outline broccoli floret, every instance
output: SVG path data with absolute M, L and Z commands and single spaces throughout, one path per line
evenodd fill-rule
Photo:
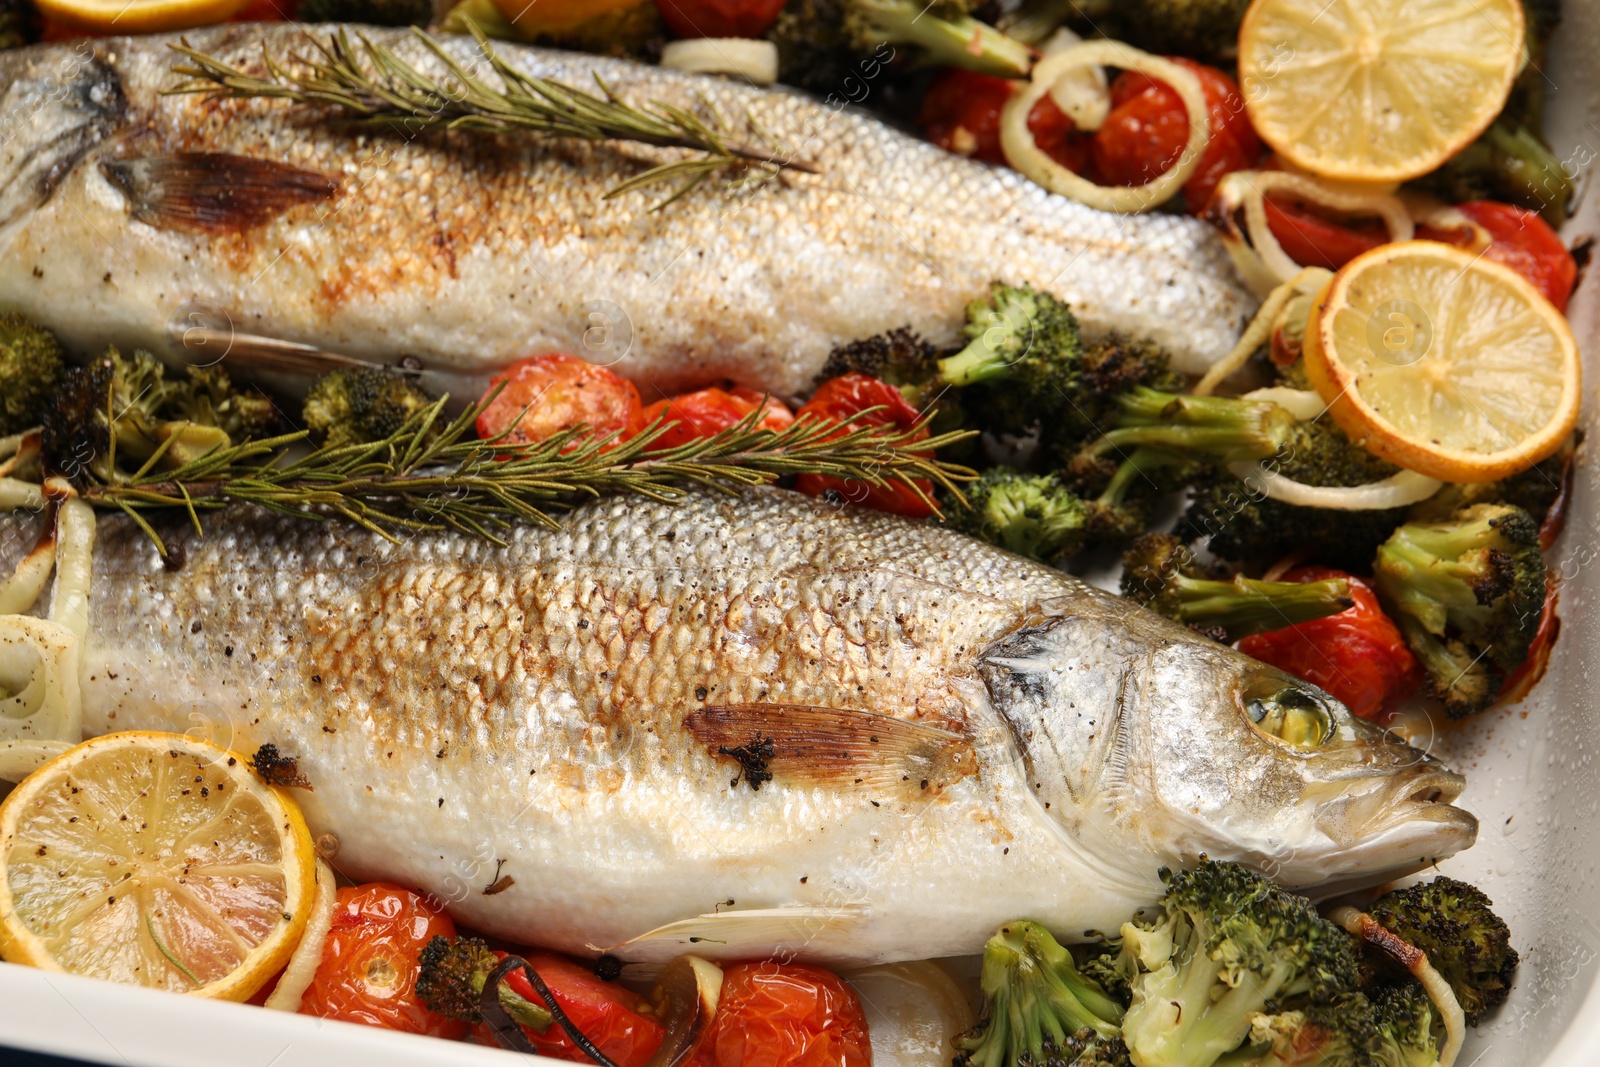
M 323 447 L 331 448 L 381 441 L 391 436 L 415 415 L 434 402 L 409 377 L 383 369 L 362 367 L 335 371 L 316 379 L 308 392 L 302 411 L 302 424 Z
M 37 9 L 31 0 L 0 0 L 0 50 L 16 48 L 38 41 L 40 34 L 40 21 Z
M 965 332 L 971 341 L 960 352 L 939 361 L 940 378 L 952 385 L 966 386 L 999 380 L 1022 390 L 1046 389 L 1068 394 L 1076 385 L 1076 369 L 1083 350 L 1077 320 L 1067 305 L 1053 296 L 1026 286 L 1012 286 L 998 282 L 992 284 L 988 294 L 969 303 Z
M 939 350 L 910 327 L 899 327 L 887 332 L 833 347 L 816 379 L 817 384 L 850 373 L 861 373 L 894 384 L 907 394 L 908 401 L 917 406 L 937 376 Z
M 1413 506 L 1407 513 L 1408 522 L 1444 521 L 1460 510 L 1478 504 L 1507 504 L 1520 508 L 1541 523 L 1561 493 L 1568 474 L 1567 466 L 1575 450 L 1576 442 L 1570 438 L 1561 450 L 1532 467 L 1501 480 L 1483 483 L 1447 484 L 1430 498 Z
M 1378 1067 L 1374 1058 L 1384 1045 L 1379 1021 L 1370 1002 L 1358 991 L 1336 994 L 1328 1003 L 1312 1005 L 1305 1009 L 1254 1017 L 1246 1046 L 1217 1060 L 1219 1067 Z
M 15 314 L 0 315 L 0 436 L 12 435 L 39 425 L 63 371 L 63 352 L 54 335 Z
M 1384 927 L 1426 953 L 1431 964 L 1451 986 L 1470 1026 L 1480 1024 L 1488 1012 L 1507 1000 L 1520 957 L 1510 943 L 1510 932 L 1504 921 L 1492 911 L 1492 901 L 1477 887 L 1442 875 L 1431 881 L 1391 892 L 1378 900 L 1367 912 Z
M 1124 0 L 1115 13 L 1115 36 L 1143 49 L 1164 55 L 1173 54 L 1192 57 L 1216 65 L 1228 65 L 1237 57 L 1238 32 L 1250 0 Z
M 970 507 L 953 504 L 944 512 L 950 526 L 1021 555 L 1045 561 L 1080 551 L 1088 537 L 1091 507 L 1073 493 L 1054 475 L 1026 474 L 1004 466 L 986 469 L 976 482 L 963 488 Z
M 1077 972 L 1070 953 L 1042 926 L 1021 920 L 1002 927 L 985 945 L 980 984 L 986 999 L 984 1017 L 974 1029 L 957 1039 L 957 1063 L 966 1067 L 1016 1067 L 1020 1064 L 1118 1062 L 1105 1059 L 1113 1050 L 1103 1047 L 1100 1060 L 1079 1060 L 1086 1048 L 1098 1045 L 1096 1038 L 1115 1039 L 1123 1006 Z
M 1143 972 L 1132 982 L 1132 1001 L 1123 1019 L 1123 1038 L 1139 1067 L 1209 1067 L 1249 1039 L 1257 1016 L 1316 1010 L 1318 1019 L 1337 1012 L 1341 995 L 1355 991 L 1359 969 L 1353 941 L 1343 930 L 1321 917 L 1309 901 L 1286 892 L 1236 864 L 1204 860 L 1192 872 L 1162 873 L 1169 886 L 1158 918 L 1123 925 L 1124 950 L 1138 958 Z
M 1184 542 L 1173 535 L 1150 533 L 1137 538 L 1123 554 L 1122 594 L 1163 615 L 1201 630 L 1221 629 L 1228 641 L 1335 614 L 1354 606 L 1347 581 L 1338 578 L 1306 583 L 1256 581 L 1237 575 L 1227 581 L 1206 575 Z
M 1453 718 L 1479 713 L 1493 701 L 1506 677 L 1527 659 L 1530 645 L 1538 629 L 1546 593 L 1546 569 L 1541 550 L 1538 525 L 1527 512 L 1510 505 L 1480 504 L 1461 510 L 1445 521 L 1401 525 L 1378 549 L 1373 566 L 1375 587 L 1423 666 L 1430 688 Z
M 1190 396 L 1139 386 L 1116 395 L 1118 411 L 1112 428 L 1089 448 L 1092 453 L 1139 446 L 1165 449 L 1190 457 L 1204 457 L 1221 463 L 1271 458 L 1288 444 L 1298 422 L 1293 414 L 1272 401 L 1236 398 Z
M 307 22 L 340 22 L 361 23 L 384 26 L 426 26 L 433 17 L 433 0 L 301 0 L 296 15 L 297 19 Z
M 1382 1041 L 1377 1056 L 1378 1067 L 1437 1067 L 1443 1029 L 1432 1002 L 1419 981 L 1409 978 L 1402 982 L 1377 987 L 1369 993 Z
M 931 6 L 914 0 L 790 0 L 767 35 L 778 49 L 780 78 L 786 83 L 824 93 L 849 94 L 850 79 L 861 80 L 866 66 L 891 61 L 898 46 L 910 46 L 917 58 L 931 64 L 955 66 L 1004 77 L 1024 77 L 1032 66 L 1032 54 L 1028 46 L 971 17 L 975 0 L 937 0 Z
M 149 352 L 138 350 L 127 356 L 110 346 L 104 355 L 87 366 L 68 369 L 44 417 L 44 452 L 52 469 L 77 473 L 86 470 L 107 483 L 123 480 L 122 467 L 133 470 L 160 455 L 160 466 L 169 469 L 181 467 L 240 440 L 260 435 L 278 419 L 270 399 L 250 389 L 237 389 L 221 367 L 188 368 L 171 377 L 166 367 Z
M 1268 563 L 1296 550 L 1308 551 L 1313 558 L 1333 566 L 1366 568 L 1376 548 L 1405 519 L 1405 510 L 1341 511 L 1295 506 L 1268 499 L 1223 469 L 1199 477 L 1179 532 L 1187 541 L 1208 536 L 1210 552 L 1223 559 Z M 1265 465 L 1292 479 L 1312 485 L 1349 486 L 1365 484 L 1391 476 L 1397 469 L 1363 450 L 1326 420 L 1296 423 L 1283 449 Z
M 482 1022 L 481 1001 L 484 986 L 490 974 L 501 961 L 483 940 L 466 935 L 452 939 L 435 935 L 419 953 L 420 970 L 415 983 L 415 994 L 426 1008 L 448 1017 L 474 1023 Z M 553 1018 L 546 1006 L 528 1001 L 502 981 L 498 993 L 500 1002 L 512 1019 L 541 1033 L 550 1028 Z
M 1532 128 L 1502 119 L 1495 122 L 1477 139 L 1438 170 L 1416 182 L 1418 187 L 1452 203 L 1489 199 L 1507 202 L 1539 212 L 1554 228 L 1564 224 L 1573 190 L 1572 180 L 1561 160 L 1546 146 Z

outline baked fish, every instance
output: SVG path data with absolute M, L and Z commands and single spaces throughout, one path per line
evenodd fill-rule
M 89 730 L 196 730 L 242 753 L 273 744 L 311 826 L 351 878 L 392 880 L 439 894 L 463 923 L 514 940 L 651 962 L 689 949 L 719 957 L 797 956 L 844 965 L 974 953 L 1001 922 L 1026 915 L 1074 938 L 1112 929 L 1163 892 L 1157 870 L 1208 856 L 1242 860 L 1292 886 L 1375 884 L 1470 846 L 1477 821 L 1453 804 L 1465 780 L 1314 688 L 1067 575 L 940 528 L 772 489 L 736 497 L 697 492 L 674 504 L 611 498 L 574 511 L 554 530 L 519 527 L 503 548 L 462 535 L 425 535 L 395 545 L 358 529 L 235 510 L 213 517 L 203 539 L 174 526 L 171 567 L 129 521 L 101 520 L 83 684 Z M 16 520 L 7 539 L 19 551 L 32 541 Z
M 995 278 L 1044 287 L 1070 302 L 1090 333 L 1116 329 L 1164 343 L 1181 369 L 1197 373 L 1232 347 L 1256 302 L 1240 284 L 1220 242 L 1202 222 L 1172 215 L 1113 216 L 1051 194 L 1012 172 L 957 157 L 858 112 L 803 95 L 616 60 L 502 44 L 495 47 L 526 71 L 592 89 L 597 75 L 631 103 L 659 100 L 742 122 L 746 116 L 822 174 L 789 173 L 758 191 L 732 192 L 714 182 L 659 212 L 660 186 L 606 199 L 606 192 L 664 157 L 652 147 L 427 132 L 408 137 L 336 127 L 322 114 L 277 101 L 221 102 L 158 94 L 183 80 L 173 73 L 175 35 L 36 46 L 0 56 L 0 311 L 21 311 L 54 329 L 71 348 L 90 352 L 110 343 L 195 360 L 233 346 L 245 362 L 283 340 L 386 363 L 411 355 L 433 370 L 463 374 L 462 391 L 518 357 L 553 349 L 570 351 L 664 390 L 728 378 L 787 397 L 807 392 L 833 345 L 907 324 L 940 342 L 957 339 L 965 306 Z M 239 67 L 261 71 L 263 46 L 275 56 L 311 50 L 307 35 L 337 28 L 268 23 L 190 31 L 190 44 Z M 358 29 L 428 72 L 443 67 L 407 30 Z M 471 38 L 447 38 L 445 48 L 466 63 L 479 54 Z M 184 351 L 184 337 L 206 339 L 202 352 Z

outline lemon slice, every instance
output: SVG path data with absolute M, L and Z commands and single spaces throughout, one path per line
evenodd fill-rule
M 316 895 L 315 852 L 305 824 L 294 802 L 256 778 L 239 755 L 186 736 L 132 731 L 85 741 L 32 773 L 0 805 L 0 956 L 10 962 L 219 999 L 245 1001 L 285 964 L 300 939 Z
M 1475 139 L 1501 110 L 1524 59 L 1524 13 L 1518 0 L 1255 0 L 1242 20 L 1237 62 L 1248 113 L 1259 135 L 1284 157 L 1315 174 L 1357 181 L 1404 181 L 1432 171 Z
M 230 18 L 244 8 L 250 0 L 37 0 L 37 6 L 46 17 L 86 31 L 109 34 L 139 34 L 185 29 L 215 24 Z
M 1531 466 L 1557 450 L 1575 426 L 1582 394 L 1578 347 L 1566 319 L 1525 279 L 1506 267 L 1441 242 L 1415 241 L 1382 246 L 1359 256 L 1342 268 L 1317 296 L 1305 336 L 1304 355 L 1307 374 L 1339 426 L 1374 453 L 1402 467 L 1448 482 L 1493 481 Z

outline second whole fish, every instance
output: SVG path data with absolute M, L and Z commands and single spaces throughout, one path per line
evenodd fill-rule
M 350 878 L 390 880 L 440 895 L 462 923 L 514 941 L 651 962 L 685 951 L 735 959 L 786 953 L 841 965 L 971 954 L 1000 923 L 1026 915 L 1073 939 L 1111 930 L 1162 893 L 1158 870 L 1209 856 L 1243 861 L 1293 887 L 1376 884 L 1455 853 L 1474 842 L 1477 820 L 1454 804 L 1464 780 L 1311 686 L 1067 575 L 937 527 L 768 489 L 736 497 L 696 491 L 677 503 L 605 499 L 563 516 L 559 530 L 519 527 L 504 548 L 457 534 L 418 535 L 396 545 L 359 529 L 234 510 L 211 518 L 205 538 L 168 528 L 170 567 L 130 521 L 101 519 L 83 677 L 88 728 L 197 731 L 242 753 L 271 742 L 311 788 L 295 791 L 309 823 Z M 28 523 L 9 519 L 0 539 L 13 554 L 32 542 Z
M 735 127 L 749 119 L 821 174 L 788 173 L 763 188 L 733 194 L 714 182 L 657 212 L 661 187 L 605 198 L 609 190 L 664 157 L 654 148 L 457 132 L 402 135 L 337 126 L 329 112 L 275 101 L 218 102 L 173 95 L 176 35 L 76 41 L 0 54 L 0 311 L 20 311 L 50 327 L 74 350 L 145 347 L 174 360 L 208 359 L 235 343 L 239 360 L 280 340 L 390 364 L 407 355 L 474 388 L 492 371 L 536 351 L 565 350 L 668 390 L 728 378 L 790 398 L 807 393 L 832 346 L 908 324 L 939 343 L 957 341 L 966 305 L 996 279 L 1042 287 L 1069 301 L 1090 333 L 1119 330 L 1165 344 L 1180 369 L 1196 374 L 1232 347 L 1254 306 L 1217 238 L 1201 221 L 1169 214 L 1118 217 L 1048 193 L 1014 172 L 955 156 L 863 113 L 813 97 L 604 58 L 502 44 L 496 47 L 521 69 L 589 89 L 598 75 L 626 101 L 718 110 Z M 278 58 L 311 50 L 307 36 L 335 28 L 265 23 L 191 31 L 190 45 L 259 74 L 264 50 Z M 443 66 L 408 32 L 360 26 L 359 32 L 433 75 Z M 482 62 L 471 38 L 450 37 L 443 46 L 464 63 Z

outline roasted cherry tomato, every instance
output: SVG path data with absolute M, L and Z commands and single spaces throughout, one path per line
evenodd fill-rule
M 884 408 L 851 425 L 891 425 L 908 431 L 921 416 L 894 386 L 867 375 L 852 373 L 824 382 L 796 415 L 800 418 L 811 416 L 828 421 L 839 421 L 870 408 Z M 815 497 L 832 490 L 849 502 L 913 517 L 924 517 L 932 514 L 932 508 L 907 486 L 899 483 L 879 486 L 828 475 L 802 474 L 796 479 L 796 489 Z M 918 481 L 919 485 L 931 496 L 932 482 Z M 923 439 L 928 435 L 924 428 L 915 440 Z
M 618 983 L 601 981 L 590 968 L 552 953 L 532 952 L 524 955 L 548 987 L 574 1027 L 620 1067 L 643 1067 L 658 1049 L 665 1035 L 662 1026 L 645 1011 L 648 1002 Z M 557 1059 L 587 1063 L 593 1062 L 573 1042 L 559 1025 L 554 1023 L 542 1034 L 526 1026 L 521 1028 L 540 1054 Z M 527 1000 L 540 1006 L 545 1003 L 520 968 L 513 970 L 506 979 L 509 988 Z M 474 1030 L 483 1044 L 497 1045 L 487 1027 L 481 1024 Z M 501 959 L 507 954 L 495 952 Z
M 1268 227 L 1288 257 L 1302 266 L 1319 266 L 1335 271 L 1361 254 L 1388 242 L 1388 230 L 1378 219 L 1333 220 L 1323 217 L 1301 202 L 1269 195 L 1264 199 L 1264 209 Z
M 553 353 L 527 358 L 491 380 L 491 388 L 504 381 L 505 387 L 477 420 L 477 432 L 481 438 L 491 438 L 509 430 L 504 440 L 512 444 L 541 440 L 584 423 L 598 435 L 619 431 L 625 436 L 641 427 L 642 403 L 636 387 L 613 372 L 567 354 Z
M 1577 276 L 1576 261 L 1555 232 L 1536 212 L 1494 201 L 1475 201 L 1456 206 L 1459 211 L 1488 234 L 1490 242 L 1484 256 L 1518 272 L 1537 288 L 1558 309 L 1564 312 Z M 1448 231 L 1425 226 L 1418 229 L 1417 237 L 1459 244 L 1469 244 L 1475 236 L 1466 230 Z
M 951 152 L 990 162 L 1001 163 L 1005 162 L 1000 143 L 1000 112 L 1017 85 L 1015 81 L 951 67 L 938 76 L 929 87 L 922 100 L 918 121 L 928 139 Z
M 1179 96 L 1170 87 L 1130 70 L 1119 75 L 1111 85 L 1112 109 L 1092 139 L 1092 157 L 1097 180 L 1106 185 L 1134 186 L 1149 183 L 1178 162 L 1188 141 L 1188 114 Z M 1247 117 L 1237 83 L 1223 72 L 1185 58 L 1172 59 L 1198 75 L 1209 112 L 1210 140 L 1195 172 L 1184 186 L 1185 201 L 1192 214 L 1204 209 L 1221 178 L 1229 172 L 1254 166 L 1261 154 L 1261 144 Z
M 679 38 L 712 38 L 735 37 L 758 38 L 775 22 L 786 0 L 656 0 L 657 7 L 669 29 Z
M 1397 627 L 1384 613 L 1370 584 L 1343 571 L 1319 566 L 1303 566 L 1287 571 L 1282 580 L 1305 582 L 1341 577 L 1348 581 L 1354 606 L 1339 614 L 1242 639 L 1237 647 L 1245 653 L 1323 688 L 1346 705 L 1357 716 L 1386 725 L 1396 704 L 1414 690 L 1421 679 L 1417 663 Z
M 810 966 L 767 962 L 739 964 L 726 968 L 718 1010 L 710 1032 L 702 1039 L 692 1067 L 871 1067 L 869 1034 L 864 1014 L 855 992 L 840 978 L 827 971 Z
M 757 428 L 781 431 L 793 423 L 794 416 L 783 402 L 743 387 L 735 387 L 731 392 L 718 388 L 711 388 L 658 401 L 643 410 L 642 425 L 647 428 L 662 416 L 680 423 L 666 431 L 652 443 L 651 448 L 671 448 L 715 435 L 738 424 L 760 408 L 764 413 Z
M 421 950 L 435 935 L 453 939 L 457 932 L 453 921 L 419 894 L 391 883 L 373 883 L 338 889 L 333 920 L 317 970 L 302 999 L 301 1013 L 407 1032 L 457 1038 L 466 1033 L 467 1024 L 427 1010 L 414 994 Z

